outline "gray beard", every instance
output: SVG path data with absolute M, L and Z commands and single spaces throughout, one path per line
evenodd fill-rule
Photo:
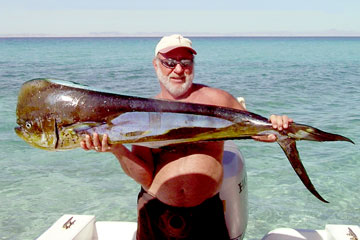
M 165 88 L 172 96 L 176 98 L 181 96 L 185 94 L 189 90 L 192 85 L 194 77 L 194 73 L 192 73 L 189 75 L 184 74 L 186 79 L 185 82 L 179 86 L 178 84 L 176 85 L 172 84 L 170 80 L 171 74 L 168 76 L 163 75 L 163 74 L 161 71 L 159 65 L 156 72 L 156 73 L 159 80 Z

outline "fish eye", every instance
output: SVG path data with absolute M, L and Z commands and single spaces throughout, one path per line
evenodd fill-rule
M 29 122 L 26 122 L 25 125 L 27 129 L 30 129 L 32 126 L 33 125 Z

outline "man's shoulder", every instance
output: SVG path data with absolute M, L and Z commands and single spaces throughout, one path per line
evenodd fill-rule
M 237 101 L 236 98 L 226 91 L 218 88 L 215 88 L 204 85 L 197 84 L 196 87 L 196 95 L 194 96 L 197 102 L 205 104 L 220 106 L 227 107 L 237 108 L 241 108 L 241 107 Z
M 206 94 L 206 96 L 211 96 L 226 97 L 230 97 L 231 95 L 231 94 L 224 90 L 217 88 L 212 87 L 205 85 L 200 84 L 196 84 L 197 94 L 201 95 Z

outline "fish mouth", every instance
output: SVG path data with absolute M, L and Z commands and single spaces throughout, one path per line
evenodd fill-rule
M 27 139 L 29 136 L 29 135 L 24 129 L 22 126 L 16 126 L 14 129 L 16 134 L 22 139 L 25 141 L 27 141 Z
M 23 133 L 22 128 L 21 126 L 16 126 L 14 129 L 17 135 L 22 138 L 23 137 Z
M 29 144 L 35 147 L 41 148 L 42 147 L 38 145 L 30 140 L 29 136 L 30 136 L 24 129 L 24 128 L 20 126 L 16 126 L 14 129 L 16 134 L 22 139 Z

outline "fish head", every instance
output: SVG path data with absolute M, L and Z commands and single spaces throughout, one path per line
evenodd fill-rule
M 19 91 L 16 111 L 17 123 L 17 127 L 14 128 L 17 135 L 32 146 L 43 149 L 51 150 L 55 150 L 57 142 L 57 132 L 56 119 L 51 110 L 51 109 L 44 104 L 44 99 L 46 99 L 47 93 L 51 91 L 49 82 L 41 79 L 36 79 L 24 83 Z
M 22 139 L 29 144 L 34 147 L 40 148 L 41 149 L 48 150 L 52 151 L 56 149 L 58 140 L 56 127 L 56 123 L 55 119 L 43 119 L 39 118 L 31 119 L 26 119 L 18 118 L 17 121 L 18 126 L 15 129 L 16 134 Z

